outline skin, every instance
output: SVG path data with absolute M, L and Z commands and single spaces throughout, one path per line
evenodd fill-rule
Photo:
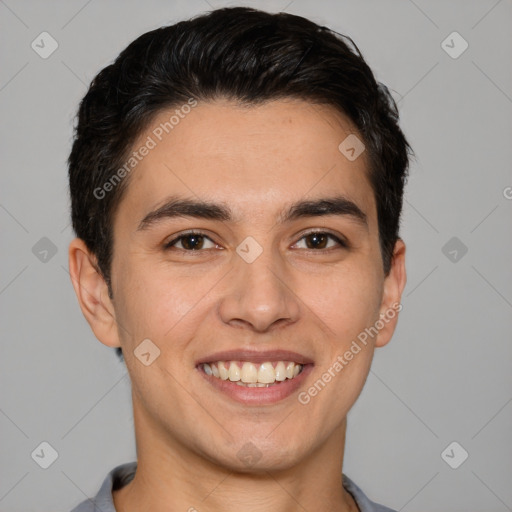
M 399 302 L 406 283 L 405 245 L 401 239 L 396 243 L 391 271 L 386 277 L 382 268 L 375 199 L 367 177 L 367 153 L 350 162 L 337 148 L 349 133 L 357 133 L 347 118 L 329 108 L 289 99 L 248 108 L 223 100 L 198 104 L 136 167 L 115 216 L 112 270 L 113 300 L 91 254 L 79 238 L 70 243 L 69 255 L 71 278 L 82 310 L 97 338 L 108 347 L 122 347 L 131 382 L 138 461 L 137 475 L 130 484 L 113 493 L 116 509 L 121 512 L 178 510 L 219 511 L 293 511 L 297 510 L 358 511 L 357 505 L 341 483 L 347 413 L 359 396 L 367 377 L 375 348 L 387 345 L 396 327 L 398 312 L 306 406 L 299 403 L 296 392 L 279 403 L 249 407 L 218 392 L 194 367 L 199 358 L 212 352 L 239 348 L 292 350 L 310 357 L 315 365 L 298 392 L 309 389 L 359 335 Z M 172 196 L 226 203 L 234 212 L 233 222 L 183 217 L 165 219 L 143 230 L 137 229 L 142 219 Z M 280 224 L 278 215 L 293 201 L 331 197 L 334 193 L 345 195 L 367 215 L 367 229 L 348 215 L 314 216 Z M 189 229 L 201 230 L 208 238 L 202 249 L 188 252 L 179 244 L 166 250 L 163 245 Z M 327 246 L 308 248 L 306 230 L 326 230 L 349 241 L 346 249 L 328 237 Z M 160 349 L 160 356 L 147 367 L 134 356 L 135 348 L 147 337 Z M 261 255 L 250 265 L 237 254 L 236 247 L 249 235 L 264 249 Z M 250 466 L 236 454 L 250 441 L 261 457 Z M 169 112 L 160 112 L 138 142 L 143 143 L 153 128 L 169 118 Z

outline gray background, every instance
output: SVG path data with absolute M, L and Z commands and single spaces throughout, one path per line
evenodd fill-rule
M 408 245 L 408 282 L 397 332 L 389 346 L 378 350 L 365 389 L 350 414 L 344 470 L 372 499 L 402 511 L 512 511 L 512 353 L 511 190 L 512 134 L 512 4 L 511 0 L 453 1 L 330 1 L 278 0 L 235 3 L 302 15 L 352 37 L 380 80 L 392 88 L 401 110 L 402 127 L 416 152 L 406 193 L 402 235 Z M 0 511 L 67 511 L 88 496 L 95 495 L 104 477 L 115 465 L 135 459 L 129 378 L 112 350 L 95 340 L 79 310 L 67 271 L 67 246 L 73 235 L 69 225 L 66 167 L 75 110 L 92 77 L 140 33 L 221 6 L 236 4 L 222 1 L 27 1 L 0 0 L 0 68 L 1 146 L 0 218 L 2 234 L 0 290 L 2 356 L 0 362 Z M 440 455 L 455 440 L 470 454 L 467 461 L 453 470 Z M 42 31 L 48 31 L 60 46 L 44 60 L 30 46 Z M 58 452 L 58 459 L 45 471 L 30 455 L 45 440 Z M 467 50 L 454 60 L 440 44 L 455 30 L 470 44 Z M 461 447 L 450 453 L 452 462 L 459 460 Z M 460 41 L 448 42 L 454 52 L 461 48 Z

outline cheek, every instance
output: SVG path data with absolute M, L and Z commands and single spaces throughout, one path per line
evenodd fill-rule
M 118 273 L 118 291 L 117 296 L 121 299 L 116 304 L 116 313 L 130 335 L 131 343 L 136 344 L 147 337 L 163 349 L 172 341 L 175 348 L 182 339 L 187 339 L 187 330 L 193 330 L 193 318 L 201 309 L 201 300 L 212 286 L 209 279 L 196 279 L 192 277 L 180 277 L 176 272 L 172 273 L 161 266 L 152 266 L 135 261 L 130 262 L 126 261 L 121 265 L 122 271 Z
M 359 270 L 355 266 L 332 273 L 326 278 L 321 279 L 313 278 L 306 278 L 302 289 L 298 294 L 315 312 L 326 328 L 329 337 L 334 338 L 340 343 L 349 342 L 377 319 L 381 298 L 381 288 L 378 281 L 367 268 Z

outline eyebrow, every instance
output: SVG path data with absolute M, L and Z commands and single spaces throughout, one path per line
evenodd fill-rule
M 147 214 L 141 221 L 137 229 L 139 231 L 145 230 L 165 219 L 180 217 L 191 217 L 201 219 L 235 222 L 232 211 L 226 203 L 217 203 L 206 201 L 172 197 L 161 206 Z M 334 215 L 346 217 L 368 230 L 368 224 L 367 215 L 352 201 L 342 195 L 332 197 L 320 198 L 312 200 L 305 200 L 294 203 L 288 207 L 278 215 L 277 223 L 285 223 L 302 218 Z

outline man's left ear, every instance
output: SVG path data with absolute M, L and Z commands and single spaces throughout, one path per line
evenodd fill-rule
M 405 287 L 407 278 L 406 275 L 405 260 L 406 246 L 402 239 L 398 239 L 395 245 L 392 258 L 390 272 L 384 281 L 383 294 L 380 310 L 380 322 L 376 323 L 379 330 L 376 340 L 375 346 L 380 347 L 385 346 L 391 339 L 397 325 L 399 312 L 402 308 L 400 303 L 402 294 Z

